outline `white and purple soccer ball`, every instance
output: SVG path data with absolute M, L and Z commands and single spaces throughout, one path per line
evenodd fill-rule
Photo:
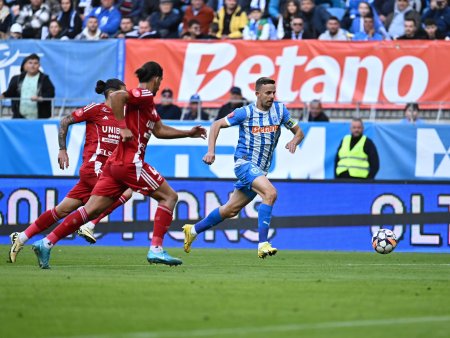
M 397 239 L 395 235 L 392 230 L 386 229 L 380 229 L 373 235 L 372 240 L 372 245 L 374 249 L 377 253 L 384 254 L 388 254 L 392 252 L 395 248 L 397 245 Z

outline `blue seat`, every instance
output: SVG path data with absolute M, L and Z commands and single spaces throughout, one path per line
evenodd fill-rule
M 341 8 L 333 7 L 329 7 L 331 8 L 327 8 L 327 10 L 331 16 L 335 16 L 336 17 L 341 21 L 345 13 L 345 9 Z

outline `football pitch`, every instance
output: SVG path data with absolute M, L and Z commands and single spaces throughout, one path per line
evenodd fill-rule
M 30 246 L 25 247 L 15 264 L 6 264 L 8 246 L 0 246 L 2 261 L 0 265 L 0 337 L 65 337 L 94 338 L 123 337 L 127 338 L 162 337 L 383 337 L 450 337 L 450 256 L 443 254 L 420 254 L 394 253 L 387 255 L 364 253 L 281 251 L 277 256 L 262 260 L 256 258 L 256 250 L 218 250 L 195 249 L 188 255 L 177 249 L 170 249 L 170 253 L 185 259 L 181 267 L 151 266 L 146 261 L 147 247 L 105 247 L 97 246 L 81 247 L 59 246 L 52 251 L 51 270 L 39 270 Z

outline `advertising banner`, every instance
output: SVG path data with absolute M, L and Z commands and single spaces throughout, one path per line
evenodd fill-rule
M 41 70 L 49 76 L 55 87 L 55 98 L 66 98 L 65 102 L 57 99 L 56 105 L 76 106 L 85 105 L 95 100 L 102 100 L 102 96 L 96 94 L 94 90 L 97 80 L 105 80 L 109 78 L 123 78 L 123 68 L 124 60 L 122 39 L 112 39 L 114 40 L 90 41 L 52 41 L 30 40 L 3 40 L 0 44 L 0 93 L 4 92 L 13 76 L 19 74 L 21 65 L 26 56 L 35 53 L 40 57 Z
M 261 76 L 271 77 L 277 81 L 277 96 L 280 101 L 296 105 L 319 98 L 323 102 L 342 104 L 353 102 L 373 103 L 377 102 L 392 103 L 409 102 L 450 101 L 450 79 L 442 74 L 450 72 L 450 67 L 446 61 L 450 56 L 450 45 L 444 41 L 329 42 L 308 40 L 304 41 L 259 41 L 193 42 L 170 40 L 156 40 L 148 41 L 126 40 L 125 80 L 128 86 L 137 85 L 135 70 L 149 60 L 157 61 L 164 69 L 164 78 L 162 86 L 171 88 L 177 100 L 186 102 L 192 94 L 198 93 L 204 101 L 229 100 L 229 89 L 233 86 L 239 86 L 247 99 L 254 100 L 254 83 Z
M 279 195 L 273 210 L 270 235 L 270 241 L 280 249 L 315 250 L 346 250 L 371 251 L 371 235 L 381 226 L 393 229 L 399 241 L 397 251 L 438 252 L 450 252 L 450 191 L 447 184 L 428 182 L 410 184 L 405 182 L 361 183 L 330 181 L 296 181 L 273 181 Z M 33 178 L 0 178 L 0 244 L 8 244 L 8 234 L 13 231 L 22 230 L 42 212 L 55 206 L 78 180 L 70 178 L 37 179 Z M 173 229 L 166 237 L 165 246 L 183 247 L 182 225 L 200 219 L 226 201 L 233 188 L 233 180 L 171 180 L 170 184 L 178 194 L 179 200 L 174 215 Z M 98 245 L 148 245 L 158 202 L 135 193 L 128 202 L 114 212 L 97 227 Z M 223 222 L 221 227 L 206 232 L 194 243 L 194 248 L 210 247 L 219 248 L 256 248 L 258 236 L 257 227 L 257 215 L 260 199 L 256 198 L 241 211 L 236 219 Z M 409 224 L 405 222 L 372 224 L 364 219 L 380 215 L 416 215 L 422 219 L 421 223 Z M 426 215 L 439 212 L 444 224 L 428 224 Z M 82 239 L 71 237 L 60 244 L 84 244 Z
M 365 123 L 365 133 L 376 145 L 380 160 L 380 169 L 375 179 L 396 180 L 435 180 L 450 179 L 450 125 L 431 125 L 377 124 Z M 65 170 L 60 170 L 57 160 L 58 152 L 58 121 L 54 120 L 36 121 L 18 120 L 5 120 L 0 123 L 0 152 L 2 156 L 0 163 L 0 175 L 14 175 L 77 176 L 81 163 L 85 132 L 85 124 L 75 124 L 70 128 L 67 138 L 67 149 L 71 165 Z M 238 127 L 222 129 L 217 141 L 215 163 L 210 166 L 203 163 L 202 158 L 207 151 L 207 141 L 200 139 L 161 139 L 151 138 L 146 153 L 146 160 L 166 177 L 187 178 L 234 178 L 234 152 L 238 137 Z M 349 133 L 349 123 L 300 123 L 306 137 L 295 153 L 291 155 L 283 146 L 292 139 L 292 134 L 283 127 L 268 176 L 277 179 L 334 179 L 335 156 L 342 138 Z M 197 123 L 181 122 L 172 122 L 168 125 L 183 129 L 189 129 Z M 209 123 L 204 123 L 205 127 L 209 130 Z

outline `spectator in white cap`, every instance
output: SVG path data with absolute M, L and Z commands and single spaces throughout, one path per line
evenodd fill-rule
M 22 39 L 22 27 L 20 24 L 16 23 L 15 23 L 11 26 L 10 31 L 9 39 Z

